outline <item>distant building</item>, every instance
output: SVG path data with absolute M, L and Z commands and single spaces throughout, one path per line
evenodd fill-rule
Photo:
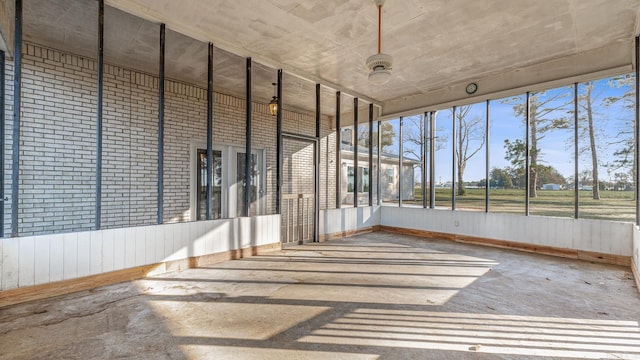
M 542 190 L 562 190 L 562 185 L 558 184 L 555 184 L 552 183 L 548 184 L 543 184 L 542 186 Z

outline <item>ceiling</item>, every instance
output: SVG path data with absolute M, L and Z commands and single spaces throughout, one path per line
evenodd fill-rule
M 478 95 L 489 95 L 525 86 L 579 75 L 586 72 L 619 71 L 632 68 L 634 36 L 639 32 L 640 0 L 550 0 L 528 1 L 499 0 L 493 1 L 459 0 L 387 0 L 383 8 L 382 51 L 394 56 L 392 79 L 385 85 L 375 86 L 368 83 L 365 59 L 376 51 L 377 9 L 371 0 L 237 0 L 233 1 L 171 0 L 106 0 L 105 21 L 105 58 L 109 62 L 153 73 L 158 72 L 159 22 L 166 23 L 166 77 L 206 86 L 207 42 L 214 42 L 214 85 L 218 91 L 244 97 L 245 57 L 253 57 L 254 100 L 268 102 L 273 94 L 272 82 L 276 79 L 276 68 L 284 69 L 284 103 L 291 108 L 313 110 L 315 102 L 315 82 L 323 83 L 322 94 L 323 113 L 335 114 L 335 90 L 343 90 L 343 108 L 353 108 L 353 96 L 359 96 L 363 107 L 370 101 L 382 106 L 385 114 L 406 112 L 449 101 L 465 101 L 464 85 L 473 81 L 479 84 Z M 97 0 L 24 0 L 24 39 L 94 58 L 97 50 Z

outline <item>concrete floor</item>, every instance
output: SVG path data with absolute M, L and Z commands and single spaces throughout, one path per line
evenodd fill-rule
M 0 309 L 0 359 L 106 359 L 119 358 L 160 359 L 478 359 L 585 358 L 640 359 L 640 299 L 629 270 L 625 268 L 442 241 L 427 240 L 378 232 L 330 242 L 296 247 L 266 255 L 96 289 L 57 298 Z

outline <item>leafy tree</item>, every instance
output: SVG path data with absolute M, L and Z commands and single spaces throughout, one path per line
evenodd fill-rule
M 381 134 L 381 147 L 380 151 L 383 152 L 387 151 L 389 147 L 394 146 L 394 139 L 396 135 L 395 131 L 392 124 L 388 121 L 383 121 L 379 124 L 378 128 Z M 358 144 L 363 147 L 368 148 L 368 131 L 365 133 L 358 133 Z M 372 137 L 372 143 L 375 148 L 378 144 L 378 130 L 373 130 Z
M 471 110 L 471 105 L 459 106 L 455 113 L 457 132 L 457 137 L 455 147 L 458 183 L 457 194 L 461 196 L 466 193 L 465 184 L 463 180 L 466 167 L 467 161 L 477 154 L 484 146 L 486 139 L 486 134 L 481 117 L 477 116 L 470 118 L 469 114 Z
M 505 139 L 505 151 L 506 149 L 505 159 L 511 163 L 511 167 L 504 169 L 508 171 L 513 185 L 517 188 L 521 188 L 525 186 L 525 154 L 526 146 L 525 142 L 519 139 L 512 141 Z
M 490 182 L 491 186 L 496 186 L 494 187 L 505 189 L 509 189 L 513 188 L 513 184 L 511 176 L 509 172 L 509 168 L 502 169 L 494 167 L 490 172 Z
M 562 174 L 560 174 L 553 166 L 537 165 L 537 172 L 538 178 L 541 184 L 556 184 L 565 185 L 568 183 Z

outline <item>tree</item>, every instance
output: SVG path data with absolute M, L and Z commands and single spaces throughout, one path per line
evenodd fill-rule
M 494 167 L 490 172 L 490 186 L 499 188 L 504 189 L 509 189 L 513 188 L 513 183 L 508 168 L 502 169 Z
M 530 159 L 529 188 L 530 197 L 537 197 L 538 180 L 538 166 L 542 161 L 542 154 L 539 147 L 540 140 L 543 140 L 550 131 L 556 129 L 568 129 L 570 122 L 566 116 L 560 118 L 552 116 L 556 111 L 564 109 L 572 100 L 567 101 L 563 99 L 569 95 L 569 92 L 559 91 L 547 97 L 545 92 L 532 93 L 529 97 L 529 122 L 530 146 L 529 155 Z M 521 139 L 512 143 L 506 139 L 505 146 L 507 152 L 506 159 L 512 162 L 516 161 L 524 166 L 525 152 L 526 147 Z M 527 104 L 519 101 L 513 106 L 515 115 L 526 121 Z
M 619 88 L 625 90 L 622 95 L 605 97 L 601 103 L 606 107 L 621 106 L 621 111 L 615 112 L 621 116 L 621 121 L 618 123 L 616 136 L 609 137 L 610 141 L 606 144 L 609 146 L 620 146 L 614 153 L 615 159 L 605 165 L 608 173 L 617 172 L 621 169 L 631 169 L 631 173 L 632 179 L 635 179 L 637 169 L 635 165 L 634 152 L 634 118 L 632 115 L 635 110 L 635 78 L 634 74 L 626 74 L 611 78 L 608 82 L 609 88 Z
M 541 184 L 555 184 L 566 185 L 567 182 L 564 176 L 560 174 L 558 170 L 551 166 L 541 165 L 537 165 L 537 173 L 539 180 Z
M 457 195 L 463 196 L 466 193 L 465 184 L 463 180 L 467 162 L 483 148 L 486 138 L 486 133 L 480 117 L 476 116 L 469 118 L 469 114 L 471 110 L 471 105 L 467 105 L 456 108 L 455 117 L 457 129 L 457 140 L 455 146 L 455 151 L 457 164 L 457 184 L 458 182 Z
M 581 132 L 580 138 L 588 137 L 589 140 L 587 148 L 579 149 L 580 154 L 589 151 L 591 156 L 591 162 L 592 168 L 591 172 L 592 190 L 593 200 L 600 200 L 599 172 L 598 171 L 598 148 L 596 144 L 596 130 L 594 124 L 594 104 L 598 99 L 600 94 L 595 95 L 593 91 L 594 87 L 593 82 L 587 82 L 584 87 L 585 89 L 585 93 L 579 96 L 578 103 L 584 114 L 579 117 L 579 125 Z
M 386 148 L 394 145 L 394 138 L 396 134 L 392 124 L 388 121 L 383 121 L 379 123 L 378 128 L 381 134 L 381 145 L 380 151 L 384 152 Z M 369 146 L 367 133 L 358 133 L 358 145 L 367 148 Z M 375 148 L 377 146 L 378 138 L 378 130 L 374 130 L 372 134 L 372 143 Z
M 513 184 L 516 188 L 521 188 L 525 186 L 525 155 L 526 145 L 523 140 L 518 139 L 514 141 L 511 141 L 505 138 L 504 145 L 506 151 L 505 158 L 507 160 L 511 163 L 511 167 L 505 168 L 508 172 Z

